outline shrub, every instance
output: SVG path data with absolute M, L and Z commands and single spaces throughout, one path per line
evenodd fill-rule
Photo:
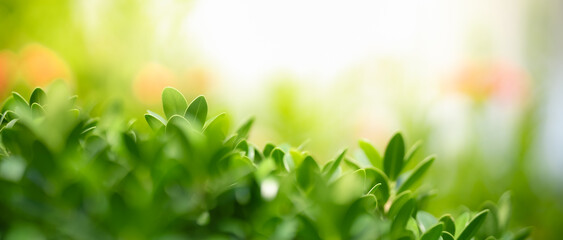
M 246 140 L 254 119 L 249 120 L 232 133 L 226 113 L 209 119 L 207 102 L 202 95 L 189 104 L 181 93 L 172 88 L 165 88 L 162 95 L 164 117 L 150 111 L 143 116 L 153 132 L 146 134 L 112 114 L 97 119 L 88 117 L 87 112 L 75 106 L 74 99 L 59 87 L 53 86 L 47 95 L 41 88 L 35 89 L 28 101 L 16 92 L 5 101 L 0 118 L 0 235 L 6 239 L 52 238 L 57 239 L 337 239 L 460 239 L 524 239 L 531 233 L 527 228 L 514 234 L 506 230 L 511 209 L 509 195 L 505 194 L 497 204 L 488 201 L 479 211 L 466 211 L 454 217 L 449 214 L 437 217 L 421 209 L 429 194 L 416 188 L 435 158 L 431 156 L 415 164 L 411 163 L 418 144 L 407 150 L 401 134 L 394 135 L 381 156 L 373 145 L 365 141 L 358 142 L 363 155 L 356 159 L 351 158 L 345 150 L 323 165 L 302 149 L 281 145 L 267 144 L 262 150 Z

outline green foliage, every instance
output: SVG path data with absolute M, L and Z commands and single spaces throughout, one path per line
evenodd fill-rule
M 174 115 L 181 115 L 183 116 L 187 109 L 188 105 L 186 100 L 184 96 L 177 90 L 170 87 L 168 87 L 163 90 L 162 97 L 163 109 L 166 117 L 169 119 Z
M 374 167 L 381 168 L 382 166 L 382 162 L 380 154 L 378 152 L 374 146 L 368 142 L 364 140 L 359 140 L 359 145 L 362 150 L 370 162 Z
M 399 132 L 393 136 L 388 145 L 385 152 L 383 166 L 384 171 L 391 180 L 396 180 L 401 171 L 403 167 L 404 159 L 404 141 L 402 136 Z
M 203 126 L 203 124 L 206 121 L 208 108 L 206 100 L 204 96 L 199 96 L 191 102 L 187 109 L 185 113 L 185 117 L 192 120 L 193 121 L 197 121 L 197 123 Z
M 334 159 L 322 165 L 308 152 L 285 145 L 268 144 L 261 149 L 247 140 L 254 118 L 249 119 L 233 132 L 228 115 L 223 113 L 207 119 L 208 107 L 203 95 L 188 104 L 183 95 L 173 88 L 165 88 L 162 95 L 165 118 L 151 111 L 144 115 L 151 132 L 144 131 L 143 125 L 121 119 L 118 115 L 105 115 L 98 119 L 90 118 L 87 112 L 75 105 L 75 98 L 55 86 L 46 93 L 40 89 L 34 90 L 29 101 L 15 92 L 3 105 L 0 121 L 0 237 L 7 239 L 31 238 L 82 239 L 363 239 L 421 239 L 426 240 L 451 239 L 526 239 L 530 233 L 529 227 L 512 234 L 508 229 L 510 213 L 510 195 L 504 195 L 497 204 L 487 202 L 480 213 L 468 211 L 454 217 L 448 214 L 438 218 L 422 210 L 421 197 L 428 193 L 416 187 L 435 159 L 431 157 L 421 161 L 412 169 L 407 168 L 420 144 L 416 143 L 406 155 L 403 137 L 397 133 L 390 141 L 382 158 L 373 145 L 361 140 L 359 144 L 371 166 L 363 166 L 343 150 Z
M 484 222 L 489 212 L 488 210 L 484 210 L 484 211 L 478 213 L 467 225 L 462 231 L 460 235 L 459 235 L 457 239 L 460 240 L 468 240 L 472 238 L 477 232 L 480 228 L 481 226 Z

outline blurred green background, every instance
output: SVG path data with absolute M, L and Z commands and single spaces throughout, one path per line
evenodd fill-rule
M 349 146 L 355 150 L 359 138 L 368 139 L 381 149 L 395 131 L 403 131 L 409 145 L 422 139 L 424 154 L 437 153 L 438 159 L 429 175 L 437 191 L 429 211 L 438 215 L 462 205 L 476 209 L 486 199 L 498 199 L 503 192 L 511 190 L 514 200 L 514 226 L 535 226 L 534 239 L 556 239 L 563 234 L 560 220 L 563 216 L 563 126 L 563 111 L 559 104 L 563 99 L 563 27 L 563 4 L 556 0 L 447 1 L 443 0 L 419 1 L 268 1 L 172 0 L 156 1 L 105 0 L 91 1 L 24 1 L 0 0 L 0 98 L 4 99 L 13 90 L 28 94 L 36 86 L 47 86 L 55 79 L 64 79 L 79 96 L 79 103 L 98 115 L 111 104 L 118 103 L 126 117 L 140 119 L 145 110 L 160 105 L 160 93 L 165 86 L 174 86 L 189 98 L 204 94 L 210 103 L 212 115 L 229 109 L 238 124 L 250 116 L 257 116 L 256 126 L 250 138 L 261 147 L 268 142 L 301 145 L 325 161 L 339 149 Z M 137 127 L 148 128 L 140 120 Z

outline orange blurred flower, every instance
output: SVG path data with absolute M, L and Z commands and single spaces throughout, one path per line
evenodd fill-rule
M 0 97 L 3 97 L 8 91 L 8 87 L 10 79 L 13 77 L 15 66 L 15 54 L 9 51 L 5 50 L 4 51 L 0 51 Z
M 25 46 L 20 53 L 20 65 L 19 65 L 22 76 L 31 86 L 39 86 L 44 87 L 56 79 L 62 79 L 68 82 L 71 76 L 69 68 L 63 59 L 59 57 L 56 53 L 49 49 L 38 44 L 32 44 Z
M 516 102 L 518 103 L 524 101 L 527 97 L 529 88 L 528 83 L 528 75 L 521 69 L 507 64 L 495 63 L 473 63 L 465 66 L 456 74 L 453 80 L 453 90 L 465 94 L 477 102 L 483 102 L 493 99 L 511 103 Z
M 136 76 L 134 82 L 134 89 L 136 97 L 141 101 L 147 104 L 154 104 L 160 102 L 161 94 L 162 89 L 168 86 L 172 86 L 175 81 L 176 77 L 174 73 L 168 68 L 160 64 L 156 63 L 149 63 L 144 66 L 139 71 Z
M 192 67 L 185 70 L 182 76 L 181 82 L 182 88 L 188 90 L 189 94 L 194 95 L 194 96 L 203 94 L 207 92 L 209 88 L 212 83 L 213 79 L 212 73 L 206 68 L 201 66 Z

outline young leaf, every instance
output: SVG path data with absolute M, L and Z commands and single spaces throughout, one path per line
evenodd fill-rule
M 272 152 L 275 148 L 275 145 L 271 143 L 267 143 L 264 148 L 263 153 L 264 157 L 269 157 Z
M 366 195 L 368 196 L 363 196 L 354 201 L 346 211 L 344 215 L 341 220 L 341 224 L 339 224 L 340 230 L 344 235 L 342 235 L 342 239 L 354 239 L 354 237 L 358 231 L 352 230 L 356 227 L 358 227 L 357 223 L 357 219 L 361 218 L 361 216 L 365 214 L 373 211 L 377 206 L 377 201 L 373 195 Z
M 366 194 L 367 195 L 374 195 L 374 192 L 380 187 L 381 187 L 382 184 L 380 183 L 378 183 L 374 185 L 373 186 Z
M 1 112 L 5 112 L 9 110 L 15 110 L 15 101 L 13 96 L 8 96 L 4 102 L 0 111 Z
M 388 214 L 387 214 L 389 218 L 394 218 L 398 213 L 401 208 L 402 210 L 403 205 L 408 201 L 411 199 L 411 193 L 410 191 L 406 191 L 398 195 L 394 198 L 390 208 L 389 209 Z
M 68 98 L 70 105 L 74 105 L 76 102 L 78 98 L 78 96 L 76 95 L 74 95 Z
M 80 115 L 80 110 L 78 109 L 70 109 L 69 112 L 71 115 L 72 116 L 75 118 L 78 118 Z
M 423 211 L 418 211 L 417 215 L 416 213 L 416 218 L 420 224 L 420 227 L 421 231 L 425 232 L 432 227 L 438 223 L 438 220 L 431 214 L 427 212 Z M 441 233 L 442 230 L 441 229 L 439 233 Z
M 497 205 L 498 207 L 498 221 L 499 229 L 500 231 L 504 231 L 507 229 L 509 220 L 511 215 L 512 206 L 511 205 L 511 193 L 509 192 L 505 192 L 500 198 Z
M 487 201 L 482 205 L 481 209 L 484 210 L 486 209 L 489 210 L 489 215 L 488 213 L 484 222 L 480 228 L 477 234 L 478 237 L 492 236 L 496 236 L 499 235 L 498 211 L 496 204 L 490 201 Z
M 359 140 L 359 145 L 362 150 L 372 165 L 373 166 L 377 168 L 382 168 L 382 164 L 381 157 L 379 153 L 373 145 L 366 140 Z
M 411 198 L 403 205 L 394 219 L 391 225 L 391 233 L 393 237 L 393 238 L 397 238 L 398 235 L 399 237 L 404 230 L 407 223 L 410 218 L 413 211 L 415 207 L 415 200 Z
M 229 127 L 229 120 L 226 114 L 222 113 L 217 116 L 209 121 L 207 125 L 205 126 L 203 131 L 205 135 L 206 135 L 212 139 L 221 140 L 221 141 L 226 138 Z
M 45 92 L 41 88 L 37 87 L 39 88 L 35 88 L 31 95 L 30 100 L 30 104 L 36 103 L 41 104 L 39 105 L 45 104 L 46 97 L 47 97 Z
M 82 135 L 86 135 L 92 132 L 96 129 L 96 126 L 92 126 L 92 127 L 87 128 L 82 131 L 81 134 Z
M 344 166 L 348 169 L 350 169 L 354 171 L 362 168 L 351 159 L 347 158 L 345 158 L 344 161 Z
M 250 131 L 250 129 L 253 124 L 255 119 L 254 118 L 250 118 L 237 130 L 238 138 L 241 139 L 247 138 Z
M 148 112 L 148 113 L 144 115 L 145 119 L 150 127 L 155 131 L 156 131 L 165 126 L 166 122 L 166 120 L 164 119 L 159 115 L 153 112 L 149 111 Z
M 404 141 L 402 136 L 400 133 L 396 133 L 392 138 L 387 146 L 384 157 L 383 168 L 387 175 L 391 180 L 395 180 L 398 176 L 401 171 L 403 166 L 404 152 Z
M 378 202 L 385 203 L 389 199 L 390 193 L 389 181 L 387 176 L 381 170 L 371 167 L 373 168 L 367 168 L 365 169 L 366 173 L 366 180 L 369 186 L 370 185 L 381 184 L 381 186 L 374 190 L 373 193 L 376 197 L 378 201 Z M 381 207 L 385 204 L 380 204 Z
M 399 188 L 398 192 L 400 192 L 404 191 L 408 189 L 416 183 L 424 174 L 428 169 L 435 159 L 435 157 L 431 156 L 419 163 L 415 168 L 412 173 Z
M 439 223 L 429 229 L 421 236 L 420 240 L 438 240 L 441 236 L 442 235 L 443 223 Z
M 405 155 L 404 162 L 404 166 L 407 166 L 408 164 L 409 163 L 420 148 L 422 144 L 422 141 L 419 140 L 413 145 Z
M 289 156 L 290 156 L 293 163 L 292 165 L 295 166 L 299 166 L 302 162 L 305 157 L 306 157 L 304 153 L 298 150 L 294 149 L 290 149 L 289 152 Z
M 276 147 L 272 152 L 271 155 L 272 159 L 274 159 L 274 163 L 275 162 L 278 169 L 279 170 L 286 170 L 283 160 L 285 153 L 281 149 Z
M 447 214 L 445 215 L 444 215 L 438 220 L 444 224 L 444 229 L 442 230 L 448 232 L 452 235 L 455 235 L 455 223 L 451 215 Z
M 455 219 L 455 226 L 456 232 L 455 236 L 458 237 L 462 230 L 464 229 L 468 222 L 470 217 L 470 213 L 469 212 L 465 212 L 463 213 Z
M 207 102 L 204 96 L 199 96 L 193 100 L 189 105 L 184 115 L 186 119 L 190 120 L 194 119 L 198 122 L 200 126 L 204 126 L 207 117 L 208 107 Z
M 420 239 L 421 232 L 420 231 L 418 227 L 417 221 L 411 216 L 408 221 L 406 226 L 407 234 L 412 233 L 410 240 L 411 239 Z M 414 211 L 416 211 L 415 209 Z
M 330 178 L 336 171 L 338 168 L 340 164 L 344 158 L 345 155 L 347 151 L 347 149 L 346 149 L 344 150 L 343 150 L 328 169 L 324 174 L 326 176 Z
M 450 233 L 445 231 L 443 231 L 441 235 L 442 239 L 445 240 L 455 240 L 454 236 Z
M 513 240 L 525 240 L 530 236 L 532 232 L 532 228 L 531 227 L 528 227 L 521 229 L 517 232 L 514 235 Z
M 166 131 L 167 133 L 176 129 L 180 129 L 183 133 L 186 133 L 190 127 L 191 125 L 183 116 L 177 115 L 173 115 L 169 120 L 166 125 Z
M 307 156 L 299 166 L 297 167 L 296 174 L 297 181 L 299 185 L 302 189 L 306 191 L 311 188 L 314 184 L 317 178 L 320 173 L 320 171 L 319 167 L 316 162 L 311 156 Z
M 15 103 L 20 105 L 23 106 L 29 106 L 28 102 L 18 93 L 16 92 L 12 92 L 13 100 L 14 98 Z
M 45 110 L 36 102 L 34 102 L 31 106 L 32 116 L 35 117 L 39 117 L 44 115 L 45 114 Z
M 174 115 L 181 115 L 183 116 L 187 108 L 187 102 L 183 95 L 179 91 L 174 88 L 170 87 L 166 87 L 162 93 L 162 99 L 163 109 L 166 117 L 169 119 Z
M 470 240 L 477 232 L 485 220 L 487 215 L 489 212 L 489 210 L 486 210 L 479 212 L 468 224 L 463 230 L 457 239 L 458 240 Z

